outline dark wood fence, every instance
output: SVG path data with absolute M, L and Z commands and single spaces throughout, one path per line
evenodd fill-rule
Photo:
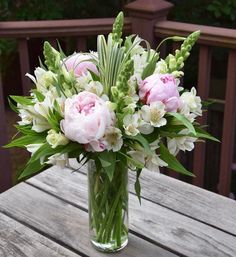
M 167 36 L 174 35 L 185 36 L 194 31 L 201 29 L 201 35 L 198 43 L 200 47 L 199 55 L 198 82 L 198 94 L 205 100 L 209 98 L 209 94 L 211 70 L 212 47 L 218 46 L 228 49 L 227 77 L 226 86 L 226 95 L 223 104 L 224 112 L 222 142 L 221 146 L 218 193 L 228 196 L 230 191 L 231 176 L 232 170 L 234 141 L 235 137 L 236 100 L 236 30 L 183 23 L 170 21 L 166 20 L 169 10 L 174 7 L 170 2 L 159 0 L 137 0 L 127 5 L 126 8 L 129 17 L 125 21 L 125 31 L 128 33 L 136 33 L 151 43 L 154 48 L 159 39 Z M 86 37 L 92 35 L 105 34 L 109 33 L 114 19 L 107 18 L 105 19 L 94 19 L 74 20 L 52 21 L 9 22 L 0 22 L 0 38 L 16 38 L 18 41 L 21 75 L 23 88 L 23 93 L 26 95 L 31 87 L 30 81 L 25 78 L 25 73 L 30 70 L 29 60 L 28 41 L 31 38 L 46 38 L 54 45 L 56 45 L 56 38 L 74 36 L 77 41 L 77 50 L 86 51 Z M 193 170 L 197 177 L 192 182 L 198 186 L 203 187 L 204 183 L 204 175 L 206 171 L 206 148 L 204 144 L 198 144 L 194 150 L 193 165 Z M 9 155 L 7 151 L 1 149 L 0 161 L 2 164 L 0 167 L 0 192 L 9 187 L 10 179 L 10 174 Z M 6 130 L 3 104 L 0 107 L 1 124 L 0 145 L 6 143 Z M 207 115 L 204 115 L 201 120 L 202 123 L 207 123 Z M 2 86 L 0 92 L 0 101 L 3 103 Z M 175 48 L 176 44 L 172 46 Z

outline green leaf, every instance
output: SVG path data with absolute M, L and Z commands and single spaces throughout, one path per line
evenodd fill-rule
M 52 148 L 48 143 L 44 143 L 32 156 L 30 160 L 31 161 L 33 162 L 41 158 L 45 158 L 52 155 L 57 153 L 61 153 L 61 154 L 66 152 L 67 151 L 63 152 L 63 149 L 66 147 L 61 145 L 56 147 L 57 148 Z
M 124 157 L 125 157 L 126 160 L 131 163 L 138 169 L 142 169 L 144 168 L 144 164 L 132 158 L 128 155 L 120 151 L 117 153 L 121 155 Z
M 195 128 L 197 133 L 197 137 L 204 138 L 217 142 L 219 142 L 221 141 L 216 138 L 212 136 L 207 132 L 201 128 L 199 127 L 197 127 Z
M 159 54 L 155 54 L 151 60 L 149 61 L 147 65 L 143 71 L 142 75 L 142 79 L 144 79 L 149 76 L 152 75 L 156 67 L 157 60 L 159 59 Z
M 42 164 L 41 165 L 40 160 L 37 160 L 33 162 L 29 162 L 18 178 L 18 180 L 23 180 L 32 176 L 32 175 L 36 175 L 36 173 L 39 173 L 43 168 L 47 166 L 47 164 Z
M 195 135 L 196 135 L 196 132 L 194 127 L 190 121 L 184 116 L 178 113 L 170 112 L 167 114 L 176 118 L 176 119 L 182 123 L 185 127 L 189 129 L 189 131 Z
M 99 153 L 98 158 L 99 159 L 101 164 L 103 168 L 107 174 L 109 178 L 110 181 L 112 181 L 115 169 L 116 159 L 116 153 L 114 152 L 102 151 L 104 152 Z
M 98 75 L 92 71 L 88 69 L 87 69 L 90 73 L 93 80 L 94 81 L 100 81 L 100 79 Z
M 159 147 L 160 154 L 160 158 L 167 163 L 169 168 L 178 172 L 182 174 L 190 176 L 195 177 L 195 175 L 189 171 L 183 166 L 182 165 L 169 151 L 164 145 L 163 143 L 160 143 L 160 149 Z
M 136 172 L 136 181 L 134 186 L 136 194 L 139 200 L 140 206 L 141 204 L 141 187 L 139 179 L 140 175 L 142 170 L 140 169 L 139 168 Z
M 147 154 L 151 154 L 152 156 L 153 152 L 151 150 L 149 143 L 146 139 L 145 137 L 140 134 L 139 134 L 135 136 L 131 136 L 125 135 L 123 136 L 132 140 L 134 140 L 138 142 L 142 145 L 144 149 Z
M 36 134 L 38 135 L 26 135 L 21 137 L 14 140 L 8 144 L 4 146 L 4 148 L 17 147 L 25 147 L 30 144 L 43 143 L 45 141 L 45 137 L 40 134 Z
M 43 102 L 45 98 L 45 96 L 37 90 L 35 89 L 32 90 L 32 91 L 35 95 L 37 99 L 39 102 Z
M 8 102 L 10 107 L 14 112 L 19 113 L 19 111 L 16 105 L 12 102 L 10 98 L 8 98 Z
M 21 104 L 22 105 L 34 105 L 34 102 L 33 104 L 32 99 L 27 96 L 17 96 L 11 95 L 10 97 L 17 103 Z

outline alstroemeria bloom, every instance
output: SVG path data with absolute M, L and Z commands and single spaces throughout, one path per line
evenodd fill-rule
M 99 73 L 96 66 L 91 60 L 91 56 L 87 54 L 84 54 L 78 53 L 73 55 L 72 55 L 65 60 L 64 63 L 68 71 L 74 71 L 75 76 L 80 76 L 84 74 L 87 74 L 88 70 L 92 71 L 93 72 L 98 75 L 99 75 Z
M 114 121 L 114 113 L 111 112 L 105 102 L 95 94 L 85 91 L 71 97 L 65 101 L 65 107 L 64 120 L 61 121 L 61 127 L 66 137 L 81 144 L 90 144 L 85 149 L 90 149 L 96 151 L 101 151 L 106 150 L 103 141 L 103 136 L 104 138 L 106 128 L 113 125 Z
M 150 105 L 151 103 L 159 101 L 165 104 L 165 111 L 170 112 L 174 112 L 179 108 L 180 104 L 178 88 L 176 82 L 175 77 L 170 74 L 153 74 L 142 81 L 139 86 L 139 95 L 141 100 L 146 104 Z

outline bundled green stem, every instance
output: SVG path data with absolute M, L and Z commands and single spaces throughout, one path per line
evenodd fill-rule
M 113 248 L 120 248 L 122 244 L 127 238 L 128 231 L 127 224 L 128 195 L 127 182 L 127 169 L 122 166 L 118 164 L 113 179 L 110 181 L 106 173 L 102 170 L 97 170 L 95 165 L 90 163 L 89 175 L 89 179 L 90 217 L 90 227 L 93 239 L 96 243 L 101 244 L 106 244 L 110 245 L 113 244 Z

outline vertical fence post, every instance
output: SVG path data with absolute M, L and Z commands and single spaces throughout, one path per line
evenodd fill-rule
M 23 95 L 29 95 L 29 92 L 32 87 L 30 80 L 30 79 L 25 76 L 26 73 L 30 72 L 29 54 L 28 49 L 28 43 L 26 38 L 22 38 L 18 40 L 18 47 L 20 62 L 21 74 L 21 78 L 23 91 Z
M 156 22 L 161 20 L 165 20 L 170 10 L 173 6 L 173 4 L 163 0 L 139 0 L 132 2 L 125 6 L 125 8 L 128 12 L 132 22 L 132 33 L 134 33 L 138 35 L 142 38 L 146 40 L 150 43 L 152 47 L 156 47 L 156 38 L 154 34 L 154 27 Z
M 232 167 L 233 160 L 234 142 L 236 123 L 236 92 L 236 50 L 232 50 L 229 52 L 228 63 L 227 79 L 226 86 L 226 90 L 225 105 L 224 112 L 223 131 L 221 151 L 220 169 L 219 188 L 219 193 L 226 196 L 229 196 L 230 188 L 231 185 Z
M 1 102 L 0 109 L 0 136 L 0 193 L 11 187 L 12 182 L 11 180 L 12 172 L 10 158 L 9 150 L 1 147 L 7 143 L 7 124 L 6 119 L 4 102 L 3 93 L 3 89 L 1 81 L 1 75 L 0 78 L 0 104 Z
M 211 63 L 212 50 L 209 46 L 201 45 L 200 48 L 199 57 L 198 84 L 198 94 L 201 96 L 202 100 L 206 101 L 208 99 L 209 95 L 210 85 Z M 196 176 L 193 180 L 193 184 L 203 188 L 204 184 L 204 180 L 205 162 L 205 156 L 206 148 L 205 144 L 201 143 L 198 144 L 197 143 L 194 152 L 193 167 L 193 171 Z M 207 113 L 203 113 L 202 117 L 198 119 L 198 122 L 204 126 L 207 122 Z

